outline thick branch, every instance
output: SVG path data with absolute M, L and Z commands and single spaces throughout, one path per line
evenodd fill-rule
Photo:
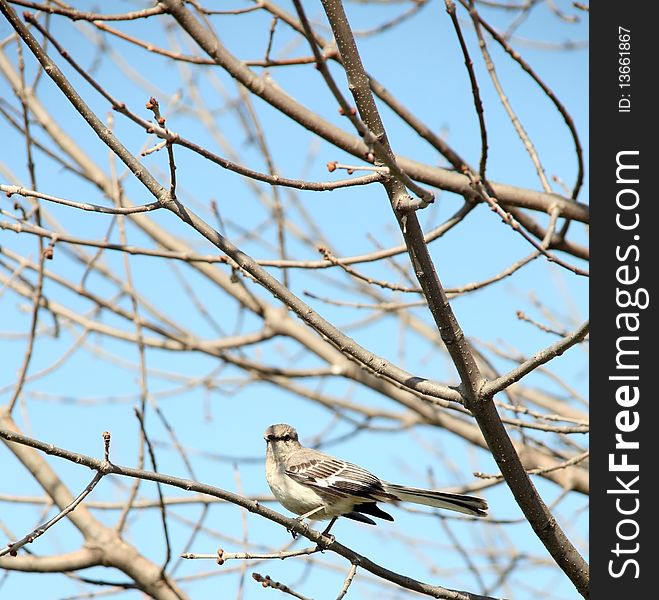
M 35 556 L 31 555 L 7 556 L 0 558 L 0 569 L 5 569 L 9 571 L 19 571 L 39 573 L 59 573 L 79 570 L 101 565 L 103 564 L 103 553 L 98 549 L 90 549 L 86 548 L 74 552 L 59 554 L 52 556 Z
M 324 120 L 317 114 L 294 100 L 263 78 L 257 76 L 241 61 L 231 55 L 216 37 L 197 20 L 191 12 L 186 9 L 183 0 L 163 0 L 162 4 L 167 7 L 168 11 L 203 50 L 231 75 L 252 92 L 304 127 L 353 155 L 366 160 L 370 149 L 359 139 Z M 559 205 L 561 216 L 584 222 L 589 220 L 588 206 L 571 201 L 556 194 L 549 194 L 502 184 L 492 183 L 492 187 L 499 202 L 546 212 L 554 205 Z M 462 195 L 472 195 L 469 180 L 464 175 L 436 167 L 432 167 L 404 157 L 396 157 L 397 164 L 411 177 L 420 182 Z
M 461 379 L 461 391 L 467 407 L 471 410 L 500 469 L 527 519 L 556 562 L 560 566 L 582 595 L 588 596 L 588 566 L 557 523 L 535 488 L 524 468 L 491 398 L 482 393 L 484 381 L 475 358 L 451 308 L 426 246 L 421 228 L 414 212 L 405 213 L 397 212 L 392 190 L 388 188 L 390 200 L 408 247 L 411 260 L 438 328 Z M 350 26 L 340 0 L 321 0 L 339 48 L 351 90 L 362 118 L 371 131 L 381 131 L 385 141 L 384 131 L 368 86 L 368 82 Z

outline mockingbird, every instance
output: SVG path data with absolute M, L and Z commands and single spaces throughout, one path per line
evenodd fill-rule
M 266 459 L 266 479 L 275 497 L 287 509 L 299 515 L 298 519 L 331 520 L 324 533 L 327 534 L 339 516 L 374 525 L 377 524 L 368 515 L 391 521 L 393 517 L 378 507 L 377 502 L 397 503 L 403 501 L 455 511 L 477 517 L 486 517 L 488 505 L 485 500 L 477 497 L 403 486 L 383 481 L 362 467 L 313 449 L 303 447 L 299 442 L 296 430 L 288 424 L 276 424 L 267 428 L 264 435 L 267 444 Z

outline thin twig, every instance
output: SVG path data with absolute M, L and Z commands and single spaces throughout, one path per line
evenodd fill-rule
M 156 6 L 141 10 L 126 13 L 110 14 L 96 13 L 86 12 L 75 9 L 55 6 L 52 4 L 42 4 L 26 0 L 12 0 L 12 3 L 48 14 L 55 14 L 67 17 L 74 21 L 80 20 L 91 21 L 124 21 L 129 20 L 142 19 L 165 13 L 164 7 Z
M 499 80 L 494 63 L 489 53 L 476 12 L 472 4 L 469 11 L 479 43 L 479 45 L 488 72 L 502 104 L 535 167 L 543 189 L 548 193 L 551 193 L 551 188 L 538 154 L 531 140 L 513 109 L 507 97 Z
M 485 200 L 493 212 L 497 213 L 505 223 L 518 233 L 534 247 L 538 250 L 551 262 L 555 263 L 568 270 L 578 275 L 587 277 L 590 274 L 585 270 L 570 264 L 557 257 L 552 253 L 548 251 L 543 242 L 537 242 L 520 224 L 511 211 L 505 210 L 500 204 L 495 197 L 491 197 L 480 180 L 476 178 L 470 173 L 466 172 L 479 196 Z M 557 206 L 552 209 L 561 212 Z
M 538 474 L 540 475 L 559 470 L 565 469 L 568 467 L 576 465 L 587 459 L 589 456 L 589 450 L 582 453 L 560 463 L 549 467 L 529 469 L 528 468 L 527 473 L 533 475 Z M 480 472 L 474 472 L 475 477 L 486 479 L 501 479 L 504 477 L 500 474 L 488 474 Z
M 299 599 L 300 600 L 312 600 L 311 598 L 304 596 L 282 583 L 271 579 L 269 575 L 263 576 L 256 572 L 252 574 L 252 578 L 259 583 L 265 588 L 270 588 L 275 589 Z
M 478 119 L 481 137 L 481 154 L 479 170 L 479 174 L 483 181 L 487 180 L 486 173 L 486 169 L 488 153 L 488 141 L 487 130 L 484 117 L 483 105 L 477 80 L 473 67 L 473 63 L 470 57 L 468 48 L 463 35 L 456 13 L 455 3 L 451 0 L 445 0 L 446 10 L 450 17 L 456 33 L 463 56 L 470 82 L 474 105 Z
M 226 264 L 231 261 L 225 255 L 201 255 L 189 251 L 181 252 L 163 249 L 150 249 L 134 246 L 87 239 L 60 232 L 55 232 L 26 223 L 14 224 L 4 221 L 0 221 L 0 229 L 10 230 L 19 233 L 28 233 L 48 238 L 55 242 L 102 248 L 123 252 L 134 255 L 141 255 L 180 260 L 186 262 L 222 263 Z M 309 269 L 325 269 L 339 266 L 330 261 L 324 260 L 299 260 L 255 259 L 256 264 L 266 267 Z M 376 261 L 405 253 L 407 248 L 403 245 L 365 254 L 345 257 L 337 257 L 337 261 L 344 265 L 350 265 Z M 465 205 L 452 217 L 443 224 L 428 232 L 424 238 L 427 243 L 439 238 L 459 222 L 472 209 L 474 205 Z M 468 287 L 476 284 L 467 284 Z
M 541 365 L 562 354 L 568 349 L 584 340 L 589 331 L 589 323 L 587 321 L 569 335 L 560 340 L 554 344 L 538 352 L 533 356 L 508 373 L 502 376 L 488 382 L 483 386 L 482 393 L 488 396 L 492 396 L 514 383 L 518 381 Z
M 102 433 L 104 444 L 104 459 L 99 464 L 97 468 L 97 472 L 91 481 L 77 497 L 54 517 L 36 528 L 31 532 L 19 540 L 10 543 L 4 548 L 0 550 L 0 557 L 4 556 L 8 554 L 16 556 L 19 549 L 28 544 L 33 542 L 68 514 L 74 510 L 93 490 L 101 479 L 110 472 L 109 454 L 110 440 L 110 436 L 109 432 Z
M 492 37 L 533 79 L 552 102 L 555 106 L 563 118 L 569 130 L 574 142 L 577 159 L 577 178 L 571 196 L 574 200 L 577 198 L 582 186 L 584 177 L 584 170 L 583 151 L 579 136 L 573 119 L 567 110 L 554 93 L 540 78 L 526 61 L 510 45 L 478 12 L 473 11 L 480 23 Z M 469 8 L 467 0 L 459 0 L 464 7 Z
M 270 62 L 270 54 L 272 46 L 274 39 L 274 35 L 279 18 L 275 15 L 272 20 L 269 32 L 269 36 L 264 58 L 264 62 Z
M 165 557 L 161 569 L 161 574 L 164 578 L 165 573 L 172 556 L 169 529 L 167 522 L 167 513 L 162 489 L 160 482 L 156 482 L 156 486 L 162 525 L 165 541 Z M 143 436 L 154 471 L 157 472 L 157 464 L 154 449 L 146 432 L 144 420 L 144 416 L 141 410 L 135 408 L 135 413 L 139 421 Z
M 283 560 L 287 558 L 299 556 L 304 556 L 320 552 L 321 548 L 314 546 L 292 551 L 282 551 L 271 553 L 260 553 L 246 552 L 234 553 L 226 552 L 220 547 L 215 554 L 210 554 L 188 553 L 181 554 L 181 558 L 193 560 L 215 560 L 218 565 L 222 565 L 229 560 L 265 560 L 274 559 Z
M 115 215 L 120 214 L 127 215 L 137 213 L 148 212 L 162 207 L 156 202 L 151 203 L 144 205 L 128 207 L 109 207 L 93 204 L 74 201 L 54 196 L 33 190 L 29 190 L 23 187 L 19 186 L 0 184 L 0 191 L 6 193 L 9 198 L 14 194 L 20 195 L 28 198 L 32 197 L 75 208 L 85 211 L 89 211 Z
M 45 250 L 43 240 L 40 236 L 38 242 L 38 257 L 37 282 L 32 300 L 31 320 L 27 345 L 17 379 L 14 391 L 8 403 L 8 410 L 10 415 L 21 395 L 33 354 L 37 326 L 39 318 L 39 308 L 42 300 L 44 277 L 43 273 L 46 258 L 52 258 L 52 244 Z M 25 82 L 25 66 L 22 47 L 19 43 L 17 47 L 21 88 L 19 95 L 22 112 L 24 136 L 26 149 L 27 166 L 32 188 L 36 190 L 37 186 L 35 168 L 32 149 L 33 144 L 29 117 L 28 92 Z M 41 226 L 41 211 L 38 201 L 35 200 L 34 219 L 37 227 Z
M 352 564 L 341 589 L 336 599 L 337 600 L 342 600 L 348 592 L 348 589 L 352 583 L 355 576 L 357 569 L 357 564 Z
M 348 266 L 331 254 L 327 248 L 321 247 L 318 249 L 324 256 L 327 261 L 341 268 L 348 274 L 371 285 L 376 285 L 383 288 L 398 292 L 413 293 L 421 294 L 424 291 L 419 287 L 411 288 L 372 278 L 363 274 Z

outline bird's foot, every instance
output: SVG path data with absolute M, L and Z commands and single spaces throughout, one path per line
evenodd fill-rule
M 322 542 L 318 542 L 317 546 L 319 550 L 323 551 L 329 547 L 336 540 L 335 536 L 329 533 L 332 527 L 336 521 L 338 517 L 333 517 L 330 522 L 321 535 L 323 536 Z
M 294 540 L 297 539 L 297 538 L 299 534 L 295 531 L 292 529 L 287 529 L 287 530 L 291 535 Z M 296 517 L 295 520 L 296 521 L 301 524 L 304 524 L 305 517 L 304 515 L 302 516 Z
M 322 539 L 317 542 L 316 549 L 322 553 L 330 547 L 336 540 L 335 536 L 331 534 L 327 534 L 323 533 Z

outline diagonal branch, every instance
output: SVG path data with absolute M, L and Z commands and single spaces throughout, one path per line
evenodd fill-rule
M 425 243 L 422 231 L 415 213 L 397 211 L 395 197 L 399 190 L 385 184 L 389 199 L 409 250 L 410 258 L 441 336 L 459 374 L 461 382 L 460 390 L 467 406 L 471 410 L 498 465 L 526 518 L 551 555 L 582 595 L 588 596 L 588 565 L 557 523 L 527 474 L 490 396 L 483 393 L 485 382 L 471 349 L 450 306 Z M 341 0 L 321 0 L 334 34 L 358 111 L 369 129 L 386 139 L 383 126 L 368 84 L 368 80 Z
M 366 159 L 370 151 L 363 141 L 326 121 L 317 114 L 294 100 L 263 78 L 258 76 L 241 61 L 229 53 L 219 40 L 192 15 L 182 0 L 162 0 L 162 4 L 178 23 L 214 61 L 249 90 L 305 128 L 359 158 Z M 558 203 L 562 216 L 580 221 L 588 221 L 588 206 L 570 201 L 558 195 L 519 188 L 505 184 L 491 183 L 496 196 L 503 205 L 510 204 L 546 212 L 549 206 Z M 426 165 L 405 157 L 396 157 L 397 165 L 414 180 L 459 194 L 470 196 L 472 192 L 468 179 L 459 173 Z
M 101 460 L 52 445 L 21 434 L 13 430 L 0 428 L 0 438 L 8 441 L 11 447 L 22 447 L 29 452 L 40 451 L 95 470 L 106 469 L 110 474 L 142 479 L 176 487 L 191 492 L 197 492 L 219 498 L 246 509 L 305 537 L 325 549 L 335 553 L 377 576 L 383 578 L 404 588 L 437 598 L 449 600 L 494 600 L 489 597 L 462 591 L 457 591 L 421 582 L 389 570 L 344 546 L 335 540 L 329 539 L 297 519 L 287 517 L 254 501 L 234 493 L 212 486 L 165 474 L 126 467 L 109 463 L 105 466 Z M 0 425 L 7 425 L 0 421 Z
M 25 42 L 51 78 L 103 142 L 119 157 L 135 176 L 161 204 L 191 226 L 235 261 L 238 266 L 250 275 L 277 298 L 289 307 L 312 328 L 330 340 L 334 346 L 377 374 L 391 379 L 412 390 L 459 402 L 461 396 L 450 387 L 415 376 L 367 350 L 322 317 L 252 259 L 170 194 L 126 148 L 95 114 L 84 101 L 58 67 L 46 53 L 28 29 L 18 18 L 5 0 L 0 0 L 0 8 L 17 32 Z
M 577 329 L 574 332 L 548 347 L 538 352 L 533 356 L 508 373 L 494 380 L 488 381 L 483 387 L 481 391 L 485 396 L 492 396 L 518 381 L 538 367 L 558 356 L 574 345 L 582 341 L 588 333 L 590 323 L 586 322 Z
M 300 301 L 249 257 L 233 245 L 227 244 L 223 237 L 195 216 L 202 234 L 228 254 L 240 258 L 240 266 L 281 300 L 280 291 L 287 293 L 286 300 L 298 316 L 323 335 L 320 337 L 288 316 L 283 317 L 280 310 L 244 291 L 243 287 L 234 285 L 232 278 L 206 264 L 196 263 L 193 267 L 228 293 L 247 309 L 276 325 L 278 334 L 290 336 L 329 364 L 335 371 L 390 398 L 421 416 L 425 422 L 441 427 L 480 447 L 486 447 L 479 429 L 471 423 L 448 415 L 426 401 L 430 396 L 456 402 L 462 402 L 461 394 L 455 389 L 416 377 L 398 368 L 390 369 L 390 363 L 358 346 L 349 338 L 336 339 L 333 335 L 334 329 L 314 312 L 308 305 Z M 31 110 L 54 139 L 62 146 L 63 152 L 75 156 L 83 172 L 102 190 L 110 188 L 99 169 L 52 120 L 32 95 L 30 101 Z M 191 250 L 179 237 L 168 234 L 143 215 L 135 214 L 131 219 L 163 249 L 187 256 Z M 544 451 L 534 450 L 524 454 L 528 465 L 555 464 L 555 460 Z M 71 87 L 57 68 L 50 68 L 51 62 L 46 56 L 44 60 L 50 75 L 56 83 L 68 91 Z M 581 493 L 588 493 L 587 476 L 579 474 L 573 486 Z M 15 19 L 17 29 L 34 45 L 39 45 L 18 19 Z M 560 484 L 564 484 L 564 478 L 550 473 L 547 477 Z M 69 96 L 72 106 L 77 107 L 77 93 Z M 115 139 L 111 136 L 103 140 L 112 147 Z M 4 66 L 0 52 L 0 69 Z M 0 0 L 3 10 L 6 2 Z
M 75 510 L 68 513 L 67 518 L 85 538 L 86 547 L 101 554 L 101 564 L 117 568 L 133 579 L 138 588 L 151 597 L 161 600 L 182 600 L 187 597 L 170 578 L 163 578 L 160 568 L 138 552 L 134 547 L 126 542 L 110 529 L 96 519 L 82 502 Z M 25 439 L 8 413 L 0 411 L 0 436 L 13 454 L 33 476 L 58 507 L 63 510 L 73 502 L 72 494 L 38 450 L 56 454 L 56 448 L 52 445 L 43 443 L 39 445 L 11 442 Z M 105 475 L 115 471 L 107 460 L 91 459 L 95 470 Z

